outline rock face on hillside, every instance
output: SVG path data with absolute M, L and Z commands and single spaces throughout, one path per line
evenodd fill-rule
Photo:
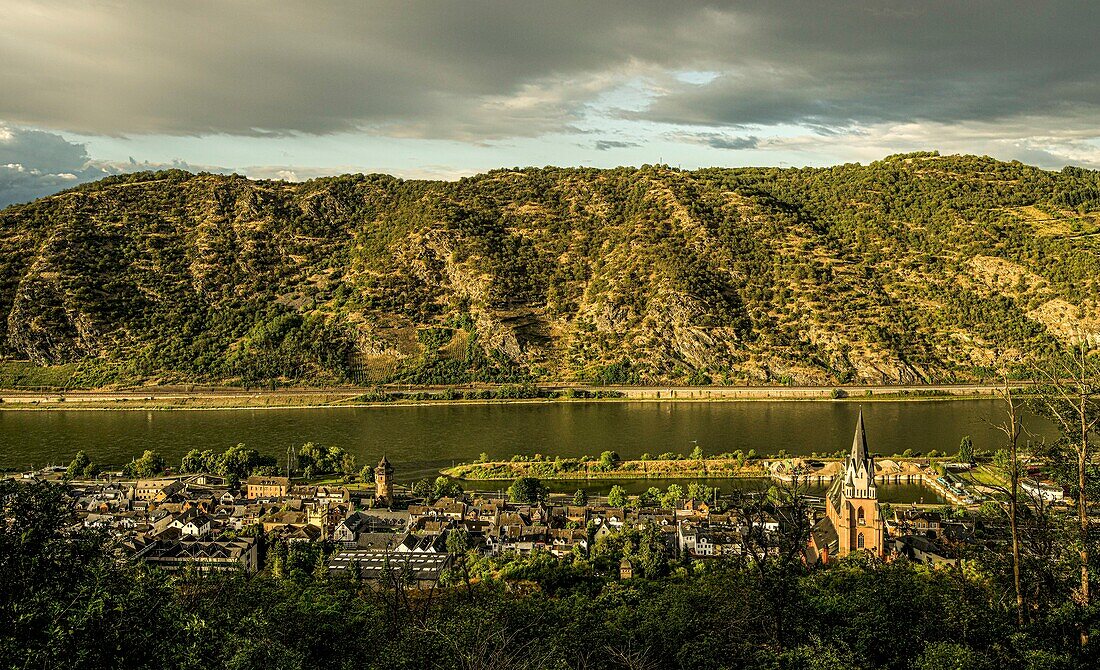
M 824 383 L 970 380 L 983 377 L 997 361 L 1018 361 L 1082 337 L 1097 340 L 1100 324 L 1100 174 L 1071 168 L 1058 173 L 984 158 L 915 154 L 826 169 L 553 169 L 502 170 L 452 183 L 354 175 L 295 184 L 174 171 L 113 177 L 0 213 L 0 354 L 44 365 L 81 363 L 74 370 L 93 370 L 96 382 L 179 381 L 418 383 L 585 381 L 596 383 Z

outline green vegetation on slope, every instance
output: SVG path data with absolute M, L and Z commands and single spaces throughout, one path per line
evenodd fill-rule
M 454 182 L 405 181 L 382 175 L 351 175 L 296 184 L 174 171 L 116 176 L 0 213 L 0 354 L 44 366 L 69 366 L 39 376 L 5 363 L 0 379 L 55 380 L 82 387 L 140 380 L 269 383 L 450 384 L 476 382 L 584 381 L 594 383 L 809 383 L 963 381 L 987 377 L 997 355 L 1022 361 L 1080 333 L 1100 333 L 1100 173 L 1071 168 L 1056 173 L 980 157 L 910 154 L 862 165 L 799 169 L 709 169 L 687 172 L 660 166 L 600 170 L 579 168 L 500 170 Z

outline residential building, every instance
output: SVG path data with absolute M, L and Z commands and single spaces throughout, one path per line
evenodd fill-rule
M 251 476 L 246 481 L 246 497 L 251 500 L 262 498 L 281 498 L 287 495 L 290 485 L 290 481 L 288 477 L 274 476 Z

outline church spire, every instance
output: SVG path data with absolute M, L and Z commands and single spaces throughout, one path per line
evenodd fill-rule
M 862 408 L 860 408 L 857 424 L 850 456 L 852 463 L 857 465 L 866 461 L 869 457 L 869 452 L 865 432 Z

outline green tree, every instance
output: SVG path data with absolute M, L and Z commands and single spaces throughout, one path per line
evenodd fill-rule
M 704 502 L 710 502 L 714 497 L 716 490 L 712 487 L 696 482 L 690 482 L 687 488 L 686 497 L 689 499 Z
M 591 553 L 593 560 L 604 574 L 614 574 L 618 569 L 620 561 L 624 558 L 630 560 L 638 576 L 655 578 L 667 575 L 671 553 L 661 532 L 654 524 L 647 524 L 641 528 L 625 527 L 619 531 L 600 537 L 596 542 Z
M 69 465 L 65 474 L 65 479 L 70 480 L 85 476 L 85 471 L 90 464 L 90 460 L 84 451 L 79 450 Z
M 574 506 L 586 506 L 588 502 L 588 498 L 587 494 L 584 489 L 578 489 L 575 493 L 572 501 Z
M 990 659 L 980 652 L 965 645 L 952 642 L 931 642 L 925 646 L 921 654 L 914 662 L 912 666 L 915 670 L 991 670 L 996 666 Z
M 613 507 L 622 507 L 626 506 L 628 498 L 627 497 L 626 490 L 621 486 L 617 485 L 613 485 L 610 490 L 607 499 L 609 505 Z
M 958 458 L 960 462 L 969 463 L 973 463 L 975 458 L 973 443 L 970 436 L 966 435 L 961 439 L 958 451 Z
M 456 481 L 441 475 L 434 480 L 431 496 L 434 501 L 445 497 L 456 497 L 462 495 L 463 491 L 462 486 Z
M 202 472 L 204 468 L 205 464 L 201 451 L 197 449 L 191 449 L 181 458 L 181 467 L 180 471 L 185 474 Z
M 535 503 L 545 500 L 548 494 L 548 491 L 544 484 L 538 479 L 533 477 L 518 477 L 508 489 L 508 497 L 512 502 L 521 503 Z
M 348 452 L 343 452 L 341 455 L 340 466 L 340 470 L 345 476 L 350 478 L 356 474 L 356 457 L 352 454 Z
M 432 483 L 426 479 L 420 479 L 413 484 L 411 491 L 414 497 L 426 500 L 430 500 L 432 495 Z
M 257 450 L 248 447 L 240 443 L 225 451 L 220 460 L 220 474 L 227 476 L 231 475 L 242 480 L 263 469 L 273 469 L 277 463 L 274 457 L 261 455 Z
M 662 498 L 662 505 L 665 507 L 678 507 L 680 503 L 684 498 L 685 493 L 683 487 L 678 484 L 673 483 L 668 486 L 666 492 Z
M 621 459 L 616 451 L 603 451 L 600 456 L 597 468 L 601 471 L 611 471 L 615 469 L 621 461 Z
M 141 458 L 137 459 L 134 463 L 134 474 L 138 477 L 149 478 L 161 475 L 167 469 L 167 462 L 156 450 L 145 450 Z
M 649 487 L 646 491 L 642 492 L 636 499 L 637 505 L 640 507 L 655 507 L 660 505 L 663 493 L 658 487 Z
M 329 447 L 311 442 L 307 442 L 298 450 L 297 459 L 299 469 L 309 477 L 340 473 L 349 476 L 355 472 L 355 460 L 353 455 L 346 453 L 341 447 Z
M 4 574 L 0 588 L 0 654 L 4 667 L 33 668 L 60 667 L 84 670 L 99 668 L 165 668 L 177 666 L 188 653 L 181 620 L 186 617 L 173 586 L 166 578 L 129 562 L 117 560 L 105 535 L 98 531 L 84 528 L 73 515 L 71 500 L 64 487 L 44 482 L 32 483 L 0 479 L 0 573 Z
M 374 480 L 374 468 L 368 464 L 363 466 L 359 474 L 360 482 L 364 483 L 372 483 Z

